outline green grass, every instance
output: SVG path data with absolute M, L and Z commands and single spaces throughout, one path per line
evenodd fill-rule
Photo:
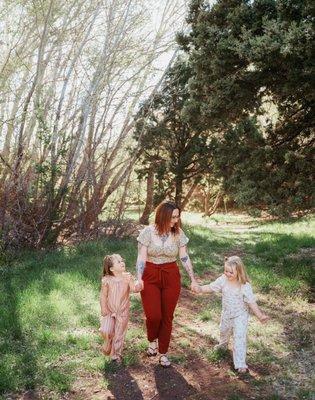
M 98 344 L 100 340 L 97 335 L 99 308 L 99 287 L 102 259 L 105 254 L 119 251 L 128 261 L 130 267 L 135 261 L 134 240 L 119 241 L 105 240 L 97 242 L 82 244 L 73 248 L 65 248 L 50 252 L 25 252 L 9 265 L 1 267 L 0 300 L 1 317 L 0 324 L 0 393 L 42 387 L 61 393 L 69 390 L 76 376 L 76 371 L 102 358 L 99 353 Z
M 201 321 L 206 322 L 206 321 L 210 321 L 212 317 L 211 314 L 212 314 L 211 310 L 207 309 L 204 309 L 200 314 L 199 312 L 199 316 L 201 320 Z
M 101 341 L 97 331 L 99 322 L 99 290 L 102 259 L 105 254 L 118 252 L 127 260 L 127 268 L 133 272 L 136 258 L 136 239 L 110 240 L 105 239 L 47 252 L 22 252 L 8 262 L 3 262 L 0 268 L 0 394 L 12 393 L 35 388 L 57 395 L 69 391 L 76 380 L 85 372 L 99 373 L 112 371 L 115 367 L 100 355 L 99 348 Z M 275 321 L 269 328 L 270 339 L 261 332 L 261 328 L 255 323 L 252 328 L 252 334 L 263 335 L 256 346 L 251 341 L 249 355 L 254 362 L 265 364 L 272 362 L 283 365 L 290 359 L 285 353 L 285 345 L 288 351 L 309 350 L 311 345 L 311 317 L 307 307 L 312 295 L 311 288 L 314 283 L 311 248 L 314 248 L 314 220 L 308 219 L 292 223 L 263 223 L 248 217 L 244 222 L 244 216 L 226 215 L 203 219 L 197 214 L 184 214 L 185 230 L 190 239 L 189 249 L 196 273 L 205 283 L 222 273 L 224 256 L 236 252 L 243 257 L 255 290 Z M 139 353 L 145 349 L 146 343 L 143 330 L 141 302 L 138 297 L 132 297 L 131 320 L 140 328 L 130 330 L 127 335 L 124 365 L 129 366 L 139 363 Z M 220 300 L 211 300 L 217 306 L 212 314 L 213 306 L 206 307 L 198 317 L 205 323 L 217 322 Z M 207 354 L 208 361 L 218 362 L 221 356 L 210 350 Z M 297 387 L 296 391 L 306 398 L 310 392 L 307 387 Z M 236 226 L 245 222 L 246 226 L 252 224 L 252 228 L 240 232 Z M 287 341 L 273 342 L 281 330 Z M 298 376 L 297 371 L 290 371 L 289 375 L 293 385 Z M 183 273 L 183 285 L 188 286 L 188 278 Z M 184 350 L 188 343 L 184 341 L 180 345 Z M 281 314 L 282 307 L 291 310 Z M 183 362 L 183 356 L 179 356 L 178 362 Z M 203 300 L 210 304 L 210 299 Z
M 215 349 L 207 350 L 205 353 L 207 360 L 212 363 L 218 363 L 222 361 L 227 359 L 229 355 L 229 351 L 227 349 L 223 348 L 219 348 Z
M 186 354 L 172 354 L 174 355 L 170 355 L 170 358 L 169 356 L 171 362 L 175 364 L 180 364 L 184 363 L 187 359 L 188 358 L 184 355 Z

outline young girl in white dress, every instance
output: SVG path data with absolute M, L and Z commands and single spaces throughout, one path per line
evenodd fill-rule
M 269 318 L 266 314 L 261 311 L 257 304 L 242 260 L 237 256 L 225 257 L 224 274 L 208 285 L 202 285 L 195 291 L 199 293 L 222 292 L 222 309 L 220 329 L 220 340 L 219 347 L 226 347 L 233 332 L 233 357 L 234 367 L 237 371 L 242 373 L 247 371 L 246 359 L 247 337 L 247 330 L 250 309 L 262 323 L 266 322 Z

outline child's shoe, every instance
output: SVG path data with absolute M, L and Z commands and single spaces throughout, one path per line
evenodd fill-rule
M 111 357 L 111 360 L 116 363 L 119 364 L 123 363 L 122 362 L 122 357 L 119 355 L 115 355 Z

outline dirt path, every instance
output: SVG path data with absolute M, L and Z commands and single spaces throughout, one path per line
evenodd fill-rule
M 157 358 L 151 358 L 141 355 L 140 362 L 133 366 L 128 367 L 122 366 L 113 366 L 111 370 L 97 376 L 82 374 L 73 387 L 72 393 L 66 395 L 62 399 L 73 400 L 85 399 L 100 400 L 204 400 L 219 400 L 262 399 L 263 397 L 255 392 L 255 382 L 259 381 L 261 373 L 254 371 L 244 377 L 240 377 L 233 373 L 231 366 L 233 362 L 229 356 L 218 363 L 212 363 L 200 354 L 200 348 L 211 349 L 214 343 L 210 336 L 206 334 L 207 324 L 196 320 L 196 313 L 202 308 L 202 304 L 196 304 L 194 295 L 183 287 L 176 313 L 170 354 L 173 359 L 172 367 L 165 369 L 159 366 Z M 104 382 L 108 382 L 108 388 L 104 387 Z

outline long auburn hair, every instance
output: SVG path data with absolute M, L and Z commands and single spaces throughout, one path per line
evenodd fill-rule
M 242 284 L 245 284 L 250 281 L 247 274 L 245 267 L 240 257 L 236 256 L 231 256 L 229 257 L 225 257 L 225 263 L 233 268 L 234 267 L 236 268 L 237 276 L 238 281 Z
M 170 225 L 173 211 L 177 209 L 179 210 L 179 216 L 180 218 L 181 211 L 179 207 L 174 203 L 169 201 L 164 201 L 158 205 L 156 209 L 155 216 L 155 227 L 159 235 L 162 235 L 170 232 L 175 235 L 179 233 L 179 230 L 181 225 L 179 217 L 177 224 L 176 222 L 170 230 Z

